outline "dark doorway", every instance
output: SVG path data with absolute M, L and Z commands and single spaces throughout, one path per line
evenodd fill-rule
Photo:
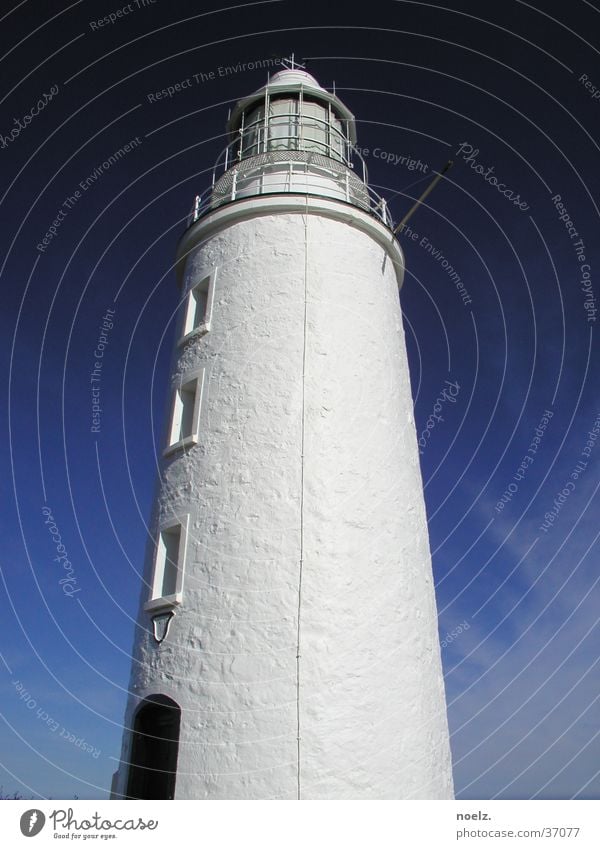
M 127 786 L 127 797 L 131 799 L 158 800 L 174 799 L 181 713 L 179 706 L 170 698 L 160 695 L 152 695 L 144 700 L 136 712 L 133 725 L 133 738 Z

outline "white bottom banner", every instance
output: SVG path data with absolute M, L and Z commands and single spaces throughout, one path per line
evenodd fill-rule
M 484 847 L 563 847 L 567 849 L 597 849 L 600 845 L 600 808 L 596 801 L 305 801 L 300 803 L 288 801 L 60 801 L 4 801 L 0 808 L 0 829 L 3 847 L 59 845 L 59 841 L 120 846 L 207 847 L 257 849 L 320 849 L 324 847 L 351 849 L 390 849 L 398 847 Z

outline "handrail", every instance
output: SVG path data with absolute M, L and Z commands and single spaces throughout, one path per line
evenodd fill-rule
M 331 155 L 332 145 L 319 139 L 304 136 L 300 145 L 300 138 L 296 135 L 277 136 L 276 138 L 258 139 L 250 148 L 258 147 L 256 152 L 246 154 L 243 149 L 243 138 L 250 127 L 260 125 L 258 120 L 254 124 L 240 127 L 239 135 L 223 148 L 214 165 L 212 175 L 213 185 L 220 176 L 236 164 L 257 155 L 278 150 L 288 150 L 296 152 L 319 153 L 339 162 L 356 171 L 354 159 L 358 160 L 363 182 L 368 183 L 368 172 L 365 160 L 360 152 L 343 134 L 336 130 L 345 150 L 345 155 L 340 153 L 339 158 Z M 319 122 L 329 126 L 326 121 L 311 118 L 311 121 Z M 289 117 L 296 113 L 287 113 L 275 117 Z M 319 151 L 314 149 L 314 145 L 318 145 L 323 150 Z M 294 148 L 294 142 L 299 144 Z
M 375 216 L 386 226 L 393 230 L 393 222 L 384 199 L 340 162 L 319 154 L 285 150 L 271 152 L 240 160 L 215 181 L 215 171 L 213 171 L 213 183 L 195 198 L 192 210 L 187 220 L 188 227 L 210 211 L 237 200 L 258 195 L 277 194 L 302 194 L 340 200 L 358 207 Z

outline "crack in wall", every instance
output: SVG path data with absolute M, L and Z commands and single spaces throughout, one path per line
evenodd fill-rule
M 307 296 L 308 274 L 308 197 L 307 195 L 304 217 L 304 310 L 303 333 L 302 376 L 301 443 L 300 513 L 300 549 L 298 595 L 297 628 L 296 677 L 297 735 L 297 799 L 301 800 L 301 737 L 300 714 L 300 666 L 301 618 L 302 585 L 304 558 L 304 461 L 305 439 L 305 385 L 307 342 Z

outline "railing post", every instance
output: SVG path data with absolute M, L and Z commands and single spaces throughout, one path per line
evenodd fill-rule
M 263 131 L 263 150 L 260 151 L 260 146 L 257 152 L 260 152 L 266 153 L 269 149 L 269 135 L 270 125 L 269 106 L 270 102 L 268 85 L 265 90 L 264 108 Z
M 236 157 L 239 162 L 243 157 L 243 135 L 241 127 L 239 133 L 239 139 L 237 145 L 237 155 Z
M 304 151 L 304 115 L 303 108 L 304 110 L 303 88 L 301 84 L 300 88 L 298 104 L 298 110 L 296 126 L 297 146 L 297 150 Z M 292 149 L 291 144 L 289 149 Z

